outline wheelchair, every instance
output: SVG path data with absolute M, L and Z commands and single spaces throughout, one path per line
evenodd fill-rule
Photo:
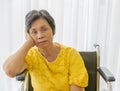
M 92 51 L 92 52 L 87 51 L 79 52 L 82 57 L 84 61 L 84 63 L 88 72 L 89 78 L 88 86 L 85 89 L 85 91 L 99 91 L 100 75 L 106 83 L 107 85 L 107 91 L 112 91 L 112 82 L 116 81 L 115 80 L 115 78 L 111 72 L 105 67 L 101 67 L 100 64 L 100 46 L 97 44 L 95 44 L 96 51 Z M 20 74 L 16 76 L 16 79 L 17 81 L 21 81 L 22 82 L 21 89 L 18 90 L 21 91 L 34 91 L 32 86 L 31 83 L 31 78 L 29 72 L 27 72 L 26 70 Z

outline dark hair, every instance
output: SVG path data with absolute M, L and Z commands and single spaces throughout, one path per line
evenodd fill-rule
M 31 24 L 36 20 L 40 18 L 42 18 L 46 20 L 50 26 L 52 30 L 53 34 L 55 34 L 55 23 L 53 18 L 48 12 L 48 11 L 41 9 L 43 10 L 37 11 L 38 10 L 33 10 L 29 12 L 28 13 L 25 17 L 25 23 L 27 31 L 28 33 L 30 28 L 31 28 Z

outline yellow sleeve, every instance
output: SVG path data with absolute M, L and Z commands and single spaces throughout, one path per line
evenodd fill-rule
M 33 66 L 32 60 L 33 58 L 32 57 L 33 53 L 31 49 L 30 49 L 27 54 L 25 58 L 25 60 L 28 65 L 27 71 L 28 70 L 32 70 L 32 66 Z
M 73 49 L 70 54 L 69 57 L 69 84 L 73 84 L 81 87 L 86 87 L 88 84 L 88 74 L 86 69 L 82 58 L 78 52 L 74 49 Z

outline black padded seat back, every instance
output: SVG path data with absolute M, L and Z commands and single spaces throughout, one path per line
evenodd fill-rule
M 88 72 L 89 77 L 89 81 L 88 85 L 85 89 L 85 91 L 97 91 L 97 53 L 95 52 L 79 52 L 81 55 L 84 61 L 84 63 Z

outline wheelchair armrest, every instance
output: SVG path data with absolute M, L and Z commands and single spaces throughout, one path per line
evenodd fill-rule
M 17 75 L 16 76 L 16 80 L 19 81 L 24 81 L 25 80 L 26 70 L 21 73 Z
M 106 82 L 110 82 L 115 81 L 115 77 L 113 75 L 107 68 L 103 67 L 101 67 L 97 68 L 97 69 L 99 73 L 103 78 Z

